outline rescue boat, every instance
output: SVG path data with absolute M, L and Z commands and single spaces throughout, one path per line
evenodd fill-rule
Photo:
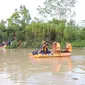
M 63 57 L 70 56 L 72 54 L 70 52 L 66 52 L 64 53 L 60 53 L 48 54 L 38 54 L 34 55 L 31 53 L 30 52 L 28 56 L 30 57 L 39 58 L 50 58 Z

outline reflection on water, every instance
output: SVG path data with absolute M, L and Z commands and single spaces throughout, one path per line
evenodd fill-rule
M 85 85 L 85 57 L 84 53 L 82 53 L 82 55 L 79 55 L 79 53 L 78 54 L 77 56 L 77 51 L 80 52 L 81 54 L 81 52 L 85 52 L 85 50 L 79 51 L 79 50 L 75 50 L 76 53 L 72 53 L 72 56 L 65 57 L 53 58 L 48 58 L 38 59 L 30 58 L 28 57 L 28 53 L 32 51 L 31 50 L 25 49 L 8 49 L 4 51 L 3 49 L 0 49 L 0 85 L 64 85 L 62 84 L 69 85 Z
M 42 64 L 44 67 L 43 68 L 45 68 L 46 65 L 47 67 L 50 63 L 50 66 L 52 66 L 52 70 L 53 69 L 58 72 L 59 70 L 60 72 L 60 68 L 62 68 L 65 62 L 67 65 L 68 70 L 71 70 L 72 69 L 72 65 L 71 56 L 66 56 L 68 57 L 64 57 L 50 58 L 31 58 L 33 57 L 30 58 L 33 63 L 38 63 L 40 66 Z

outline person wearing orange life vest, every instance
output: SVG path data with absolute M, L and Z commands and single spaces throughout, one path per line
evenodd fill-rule
M 60 52 L 61 51 L 61 47 L 59 42 L 57 42 L 57 52 Z
M 52 45 L 52 49 L 53 53 L 57 53 L 61 52 L 61 48 L 59 43 L 58 42 L 54 42 Z
M 72 52 L 72 47 L 71 43 L 67 42 L 66 45 L 66 51 L 68 52 Z
M 68 53 L 72 52 L 72 47 L 71 43 L 67 42 L 66 45 L 65 49 L 60 52 L 70 52 Z

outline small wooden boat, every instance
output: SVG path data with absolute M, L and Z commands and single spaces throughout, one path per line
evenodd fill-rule
M 38 54 L 34 55 L 31 53 L 29 53 L 30 58 L 31 57 L 38 58 L 50 58 L 63 57 L 70 56 L 72 54 L 68 52 L 67 53 L 65 52 L 66 53 L 61 53 L 49 54 Z

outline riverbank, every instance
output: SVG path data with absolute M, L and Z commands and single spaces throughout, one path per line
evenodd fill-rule
M 41 45 L 41 42 L 26 42 L 26 41 L 21 43 L 21 45 L 20 43 L 19 45 L 17 41 L 12 41 L 12 43 L 10 45 L 6 46 L 6 49 L 10 49 L 19 48 L 26 48 L 35 49 L 39 49 Z M 71 42 L 73 48 L 81 48 L 85 49 L 85 40 L 83 40 L 79 41 Z M 67 42 L 61 42 L 60 45 L 61 43 L 61 48 L 65 48 L 65 43 Z M 49 42 L 48 46 L 50 50 L 51 48 L 51 44 Z

